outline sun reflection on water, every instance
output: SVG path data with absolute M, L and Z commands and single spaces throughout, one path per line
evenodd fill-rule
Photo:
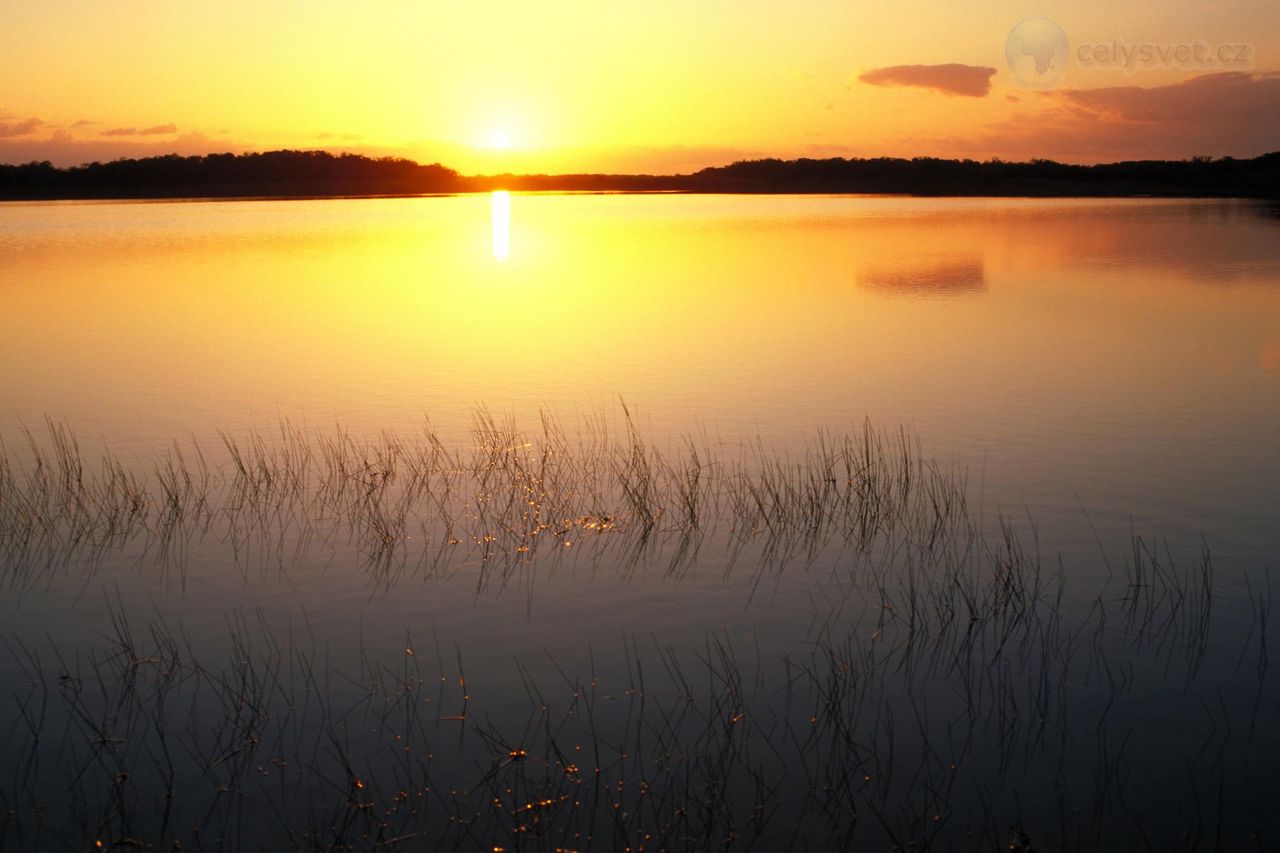
M 510 193 L 504 189 L 492 192 L 491 197 L 492 251 L 495 259 L 501 262 L 507 261 L 510 254 L 510 216 L 511 210 Z

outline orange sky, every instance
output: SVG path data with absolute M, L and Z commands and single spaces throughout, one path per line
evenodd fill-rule
M 1280 14 L 1265 0 L 1162 0 L 1161 4 L 1097 2 L 1026 3 L 698 0 L 445 3 L 272 0 L 216 4 L 186 0 L 52 0 L 41 2 L 5 3 L 0 45 L 0 162 L 50 159 L 60 164 L 171 152 L 321 148 L 444 162 L 466 173 L 504 171 L 684 171 L 756 156 L 933 156 L 1094 162 L 1143 157 L 1250 156 L 1280 148 Z M 1031 79 L 1006 61 L 1006 37 L 1029 16 L 1051 19 L 1068 39 L 1060 75 Z

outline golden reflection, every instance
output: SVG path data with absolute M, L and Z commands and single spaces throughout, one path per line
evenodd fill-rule
M 510 193 L 505 190 L 498 190 L 491 193 L 492 252 L 495 259 L 501 262 L 507 261 L 510 254 Z
M 354 428 L 416 425 L 423 414 L 468 432 L 473 404 L 583 407 L 623 391 L 677 422 L 688 412 L 743 420 L 764 409 L 807 427 L 837 395 L 856 414 L 909 411 L 922 400 L 946 400 L 945 423 L 1007 423 L 1054 414 L 1027 411 L 1025 395 L 1050 386 L 1083 402 L 1134 399 L 1166 376 L 1168 393 L 1212 399 L 1222 377 L 1197 347 L 1169 348 L 1169 340 L 1212 340 L 1225 357 L 1270 378 L 1280 358 L 1269 351 L 1280 325 L 1274 223 L 1259 219 L 1207 224 L 1161 214 L 1158 229 L 1130 206 L 1004 202 L 976 213 L 928 200 L 718 197 L 520 195 L 519 255 L 509 257 L 508 195 L 342 201 L 0 207 L 5 250 L 0 252 L 0 415 L 38 423 L 45 413 L 134 437 L 141 419 L 162 444 L 207 419 L 217 423 L 231 412 L 332 413 Z M 1252 259 L 1236 287 L 1206 287 L 1206 267 L 1223 264 L 1222 244 Z M 896 298 L 898 281 L 929 282 L 936 297 Z M 609 522 L 600 515 L 573 526 L 574 549 Z M 482 229 L 486 202 L 495 216 L 492 235 Z M 1158 254 L 1168 244 L 1177 264 Z

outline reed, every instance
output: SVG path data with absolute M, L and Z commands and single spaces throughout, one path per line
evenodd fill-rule
M 571 433 L 548 414 L 531 435 L 481 409 L 474 414 L 471 449 L 450 449 L 429 426 L 409 437 L 392 434 L 358 440 L 341 428 L 308 432 L 282 421 L 275 434 L 223 435 L 216 453 L 195 442 L 166 450 L 149 471 L 131 471 L 108 452 L 91 464 L 68 429 L 50 422 L 43 437 L 27 432 L 21 453 L 0 448 L 0 576 L 21 589 L 62 570 L 90 574 L 108 558 L 137 554 L 166 573 L 184 577 L 191 548 L 226 547 L 241 574 L 283 569 L 307 559 L 313 547 L 353 550 L 367 570 L 382 576 L 408 573 L 447 574 L 459 565 L 480 563 L 479 586 L 501 585 L 517 568 L 583 545 L 598 559 L 608 550 L 624 568 L 655 552 L 666 556 L 671 574 L 690 568 L 705 542 L 751 558 L 756 573 L 806 557 L 810 561 L 833 544 L 856 553 L 900 546 L 938 552 L 969 536 L 963 481 L 923 461 L 907 435 L 879 432 L 868 425 L 853 435 L 818 434 L 798 459 L 774 453 L 757 441 L 733 448 L 691 439 L 663 449 L 645 440 L 625 407 L 621 428 L 592 417 Z
M 513 677 L 464 670 L 465 650 L 406 634 L 394 647 L 342 636 L 340 654 L 302 623 L 282 625 L 251 609 L 230 613 L 223 642 L 195 641 L 162 613 L 113 596 L 101 640 L 78 647 L 11 633 L 3 637 L 6 686 L 0 721 L 0 849 L 189 848 L 280 849 L 1064 849 L 1231 849 L 1275 845 L 1280 693 L 1267 665 L 1273 630 L 1269 576 L 1242 579 L 1246 605 L 1232 624 L 1222 619 L 1223 584 L 1207 546 L 1189 562 L 1136 535 L 1111 579 L 1085 589 L 1008 519 L 988 534 L 968 511 L 964 478 L 929 462 L 904 431 L 822 432 L 791 456 L 752 442 L 730 448 L 701 436 L 659 447 L 645 440 L 628 412 L 617 422 L 596 415 L 574 430 L 545 415 L 535 432 L 479 409 L 467 448 L 451 448 L 427 425 L 415 436 L 357 437 L 340 428 L 311 432 L 283 422 L 273 435 L 223 436 L 219 449 L 175 445 L 138 473 L 108 454 L 89 462 L 71 432 L 54 423 L 0 454 L 0 568 L 17 595 L 69 577 L 80 583 L 119 561 L 181 581 L 196 554 L 219 553 L 245 580 L 346 553 L 383 589 L 412 577 L 474 580 L 478 590 L 497 590 L 523 574 L 586 564 L 592 571 L 689 576 L 712 553 L 751 589 L 801 571 L 822 575 L 829 595 L 806 643 L 778 654 L 713 631 L 693 648 L 637 635 L 573 661 L 518 656 Z

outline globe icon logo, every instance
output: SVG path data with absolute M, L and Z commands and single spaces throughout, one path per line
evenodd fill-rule
M 1024 88 L 1037 89 L 1046 89 L 1054 87 L 1062 80 L 1069 55 L 1069 46 L 1067 36 L 1060 26 L 1053 21 L 1042 17 L 1026 18 L 1012 28 L 1007 37 L 1005 45 L 1005 55 L 1017 83 Z

